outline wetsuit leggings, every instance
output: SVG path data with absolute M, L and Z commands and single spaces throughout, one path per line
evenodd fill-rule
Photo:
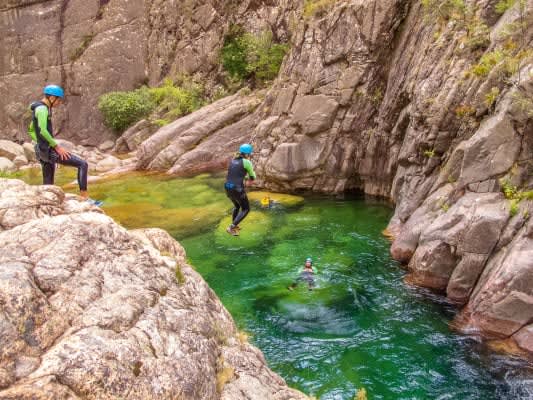
M 232 217 L 233 222 L 232 223 L 233 226 L 236 226 L 246 217 L 250 210 L 249 202 L 246 193 L 243 189 L 226 189 L 226 193 L 228 197 L 232 202 L 234 206 Z
M 71 154 L 68 160 L 61 160 L 60 156 L 54 150 L 50 150 L 50 162 L 40 161 L 42 167 L 43 177 L 43 184 L 48 185 L 54 184 L 55 170 L 55 164 L 57 163 L 68 166 L 77 167 L 78 170 L 77 179 L 80 191 L 87 191 L 88 167 L 88 163 L 84 160 L 75 155 Z

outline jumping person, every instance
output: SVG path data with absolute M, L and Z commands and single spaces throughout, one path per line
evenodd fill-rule
M 40 101 L 33 102 L 30 106 L 32 114 L 32 120 L 28 129 L 28 133 L 35 144 L 35 150 L 37 158 L 40 162 L 42 167 L 43 181 L 44 185 L 54 185 L 56 163 L 64 165 L 76 167 L 78 170 L 77 179 L 80 191 L 80 196 L 87 201 L 95 205 L 101 205 L 102 202 L 90 199 L 87 191 L 88 163 L 84 160 L 75 155 L 70 153 L 56 143 L 54 138 L 52 124 L 52 110 L 63 103 L 64 99 L 64 91 L 60 86 L 54 85 L 47 85 L 43 91 L 45 97 Z
M 230 234 L 234 236 L 238 236 L 240 231 L 239 224 L 247 215 L 250 210 L 249 202 L 245 190 L 244 180 L 248 178 L 253 181 L 256 177 L 252 164 L 249 158 L 253 151 L 252 145 L 248 144 L 242 144 L 239 149 L 239 153 L 232 160 L 229 165 L 226 181 L 224 186 L 228 197 L 232 202 L 234 206 L 232 214 L 232 224 L 225 230 Z
M 305 265 L 299 276 L 294 283 L 292 283 L 287 289 L 292 290 L 301 282 L 306 282 L 309 290 L 313 289 L 315 285 L 314 277 L 314 273 L 312 265 L 312 258 L 306 258 Z

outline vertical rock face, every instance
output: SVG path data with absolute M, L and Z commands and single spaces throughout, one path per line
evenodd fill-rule
M 493 2 L 477 1 L 465 2 L 476 12 L 472 24 L 484 21 L 489 32 L 482 43 L 473 44 L 472 33 L 453 19 L 446 24 L 430 22 L 431 17 L 419 2 L 338 1 L 331 5 L 321 16 L 307 19 L 294 36 L 292 49 L 285 61 L 278 80 L 260 108 L 259 124 L 251 136 L 260 150 L 257 171 L 266 187 L 276 190 L 311 189 L 315 191 L 334 192 L 356 189 L 391 199 L 397 207 L 388 229 L 396 237 L 391 250 L 394 258 L 408 265 L 408 281 L 444 292 L 452 302 L 465 306 L 456 324 L 462 329 L 500 338 L 514 337 L 521 348 L 531 351 L 533 276 L 531 224 L 533 177 L 533 80 L 531 55 L 522 58 L 513 76 L 502 79 L 504 60 L 497 61 L 488 72 L 476 75 L 473 70 L 483 54 L 496 54 L 507 42 L 526 50 L 533 37 L 533 3 L 528 0 L 521 12 L 516 5 L 500 17 L 494 10 Z M 510 39 L 506 30 L 519 20 L 525 22 L 521 31 Z M 502 192 L 502 177 L 506 184 L 507 199 Z M 490 93 L 498 93 L 490 103 Z
M 63 110 L 55 113 L 56 130 L 62 137 L 82 144 L 97 145 L 112 137 L 113 133 L 104 127 L 97 103 L 99 96 L 110 91 L 131 90 L 147 83 L 157 85 L 167 76 L 199 74 L 206 85 L 214 84 L 220 75 L 219 50 L 223 43 L 224 34 L 232 23 L 239 23 L 251 31 L 272 30 L 276 39 L 285 41 L 288 37 L 288 22 L 297 6 L 285 1 L 262 2 L 229 0 L 223 2 L 212 0 L 195 1 L 141 0 L 10 0 L 0 4 L 0 35 L 3 39 L 0 43 L 0 96 L 4 99 L 0 114 L 1 138 L 22 141 L 27 139 L 26 130 L 29 121 L 28 106 L 32 101 L 40 99 L 43 86 L 47 83 L 61 84 L 65 89 L 68 101 Z
M 145 14 L 142 0 L 124 1 L 86 0 L 17 1 L 13 0 L 6 6 L 0 6 L 0 35 L 4 38 L 0 45 L 0 96 L 5 99 L 0 117 L 3 137 L 20 140 L 26 139 L 26 124 L 29 120 L 27 111 L 30 102 L 42 98 L 42 89 L 46 83 L 56 83 L 65 87 L 68 102 L 55 117 L 56 130 L 62 136 L 83 144 L 96 144 L 104 141 L 112 134 L 103 127 L 101 117 L 96 107 L 98 96 L 110 90 L 128 90 L 141 84 L 145 79 L 145 68 L 144 57 L 146 46 L 144 38 Z
M 65 194 L 57 187 L 31 187 L 19 181 L 0 179 L 0 239 L 2 243 L 0 264 L 0 399 L 66 399 L 89 398 L 98 399 L 121 398 L 137 399 L 174 398 L 195 400 L 204 399 L 249 399 L 261 392 L 268 399 L 307 399 L 304 395 L 287 387 L 281 378 L 268 369 L 262 354 L 239 335 L 231 318 L 214 293 L 194 270 L 186 264 L 184 249 L 165 232 L 158 229 L 147 229 L 128 232 L 98 210 Z

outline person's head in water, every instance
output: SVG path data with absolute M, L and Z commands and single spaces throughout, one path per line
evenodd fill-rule
M 307 258 L 305 261 L 305 268 L 310 269 L 312 269 L 312 260 L 311 258 Z
M 239 149 L 239 155 L 245 158 L 249 158 L 253 152 L 253 146 L 250 144 L 242 144 Z

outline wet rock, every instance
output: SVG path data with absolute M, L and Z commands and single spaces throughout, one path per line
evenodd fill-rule
M 458 317 L 459 325 L 465 330 L 477 329 L 489 336 L 500 338 L 508 337 L 530 322 L 533 317 L 533 276 L 531 272 L 533 268 L 533 221 L 530 219 L 519 232 L 510 244 L 491 257 L 486 266 L 469 300 L 468 305 Z
M 521 329 L 513 335 L 513 339 L 515 340 L 519 347 L 533 354 L 533 324 L 530 324 Z

